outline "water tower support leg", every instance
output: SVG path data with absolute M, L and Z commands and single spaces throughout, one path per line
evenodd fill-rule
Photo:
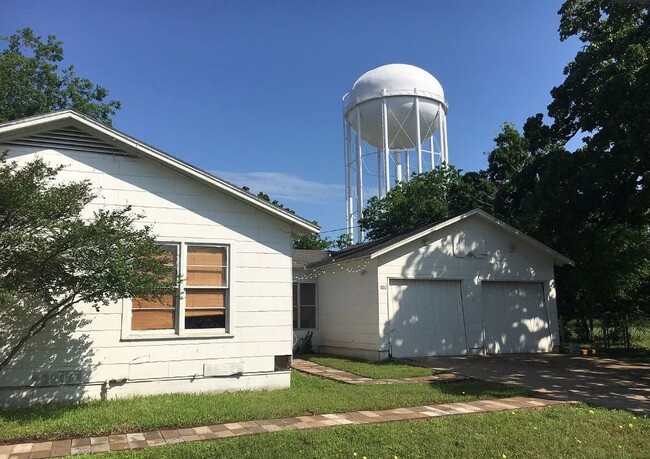
M 356 120 L 357 129 L 355 138 L 356 140 L 356 163 L 357 209 L 357 217 L 356 222 L 358 226 L 358 219 L 361 218 L 363 210 L 363 164 L 361 140 L 360 136 L 361 130 L 361 123 L 360 110 L 357 109 Z M 361 242 L 362 238 L 362 233 L 360 228 L 357 228 L 357 242 Z
M 401 160 L 402 152 L 400 151 L 396 151 L 397 152 L 394 152 L 395 161 L 396 179 L 399 183 L 403 180 L 402 159 Z
M 440 162 L 439 166 L 442 166 L 443 162 L 444 154 L 444 112 L 443 108 L 440 104 L 438 107 L 438 127 L 439 149 L 439 162 Z
M 387 194 L 391 187 L 390 180 L 390 170 L 389 157 L 390 153 L 388 133 L 388 116 L 387 111 L 386 98 L 382 96 L 382 117 L 383 139 L 383 157 L 384 165 L 383 169 L 384 175 L 384 194 L 380 197 L 383 197 Z
M 345 152 L 344 156 L 345 166 L 345 171 L 346 183 L 345 188 L 346 210 L 346 232 L 349 236 L 353 236 L 354 216 L 352 189 L 352 175 L 351 140 L 351 132 L 350 125 L 344 120 L 344 130 L 345 142 L 344 146 Z
M 446 113 L 443 120 L 443 124 L 444 128 L 443 130 L 444 134 L 444 144 L 443 150 L 444 154 L 442 160 L 445 167 L 447 166 L 448 162 L 448 143 L 447 128 L 447 124 Z
M 415 96 L 415 106 L 416 128 L 416 134 L 417 156 L 417 166 L 418 174 L 422 174 L 422 148 L 421 143 L 422 139 L 421 135 L 420 114 L 419 101 L 419 97 Z
M 410 177 L 410 169 L 411 171 L 410 164 L 410 153 L 409 149 L 404 151 L 405 157 L 405 181 L 408 182 Z

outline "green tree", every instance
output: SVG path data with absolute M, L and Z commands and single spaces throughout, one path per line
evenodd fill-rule
M 530 156 L 528 151 L 529 144 L 526 138 L 520 134 L 520 133 L 512 123 L 506 123 L 502 126 L 502 130 L 494 139 L 496 146 L 488 155 L 488 162 L 487 175 L 491 182 L 498 186 L 507 185 L 523 168 L 528 163 Z
M 340 249 L 347 247 L 351 243 L 349 238 L 342 234 L 338 239 L 334 240 L 327 237 L 323 237 L 319 234 L 309 234 L 301 236 L 293 241 L 293 245 L 294 249 L 321 250 L 326 250 L 333 247 Z M 277 200 L 271 200 L 270 196 L 263 192 L 258 192 L 257 197 L 295 215 L 295 211 L 285 206 Z M 246 186 L 243 186 L 244 191 L 250 192 L 250 188 Z M 313 223 L 318 224 L 315 220 Z
M 174 291 L 177 281 L 166 261 L 149 227 L 138 228 L 136 222 L 140 218 L 127 207 L 114 210 L 98 210 L 91 216 L 81 214 L 95 196 L 88 182 L 58 184 L 54 181 L 61 167 L 51 167 L 39 159 L 20 167 L 2 155 L 0 159 L 0 310 L 2 317 L 34 317 L 33 321 L 11 328 L 2 323 L 3 337 L 1 371 L 18 355 L 25 344 L 49 325 L 56 328 L 56 319 L 79 303 L 93 304 L 97 309 L 123 298 L 138 297 L 153 299 Z
M 104 87 L 95 84 L 88 79 L 77 75 L 74 66 L 59 68 L 64 59 L 62 42 L 57 40 L 54 35 L 49 35 L 45 42 L 29 28 L 24 28 L 9 36 L 0 36 L 0 42 L 7 42 L 0 54 L 0 122 L 46 113 L 51 111 L 72 108 L 110 126 L 112 117 L 121 107 L 121 102 L 114 100 L 107 100 L 108 92 Z
M 599 179 L 612 166 L 600 157 L 583 150 L 571 153 L 560 147 L 553 146 L 526 166 L 513 180 L 506 193 L 498 193 L 496 207 L 506 212 L 500 216 L 525 232 L 573 259 L 576 267 L 564 267 L 557 271 L 558 300 L 561 314 L 566 318 L 575 320 L 582 340 L 593 339 L 594 320 L 598 317 L 609 317 L 612 321 L 649 313 L 648 297 L 641 293 L 650 285 L 650 232 L 648 226 L 620 220 L 606 208 L 601 205 L 607 194 L 615 190 L 615 186 L 604 186 Z
M 352 245 L 352 237 L 345 233 L 341 233 L 335 240 L 328 237 L 324 237 L 319 234 L 313 234 L 302 236 L 294 241 L 294 249 L 300 249 L 319 250 L 336 249 L 341 250 L 351 245 Z
M 594 317 L 637 316 L 649 313 L 647 295 L 650 278 L 647 267 L 650 250 L 650 196 L 648 188 L 650 177 L 650 17 L 649 4 L 593 0 L 566 0 L 560 10 L 560 40 L 578 37 L 584 46 L 564 69 L 565 80 L 551 91 L 552 101 L 547 109 L 552 125 L 545 125 L 542 113 L 528 119 L 524 127 L 524 136 L 535 159 L 518 174 L 508 190 L 499 190 L 496 206 L 510 220 L 529 233 L 576 260 L 576 268 L 559 270 L 558 279 L 562 311 L 579 321 L 583 338 L 590 338 L 593 332 Z M 578 135 L 582 136 L 583 145 L 571 154 L 561 146 Z
M 332 242 L 332 246 L 338 249 L 338 250 L 342 250 L 352 245 L 353 239 L 352 240 L 352 235 L 347 233 L 342 233 Z
M 484 172 L 464 174 L 450 166 L 414 176 L 407 182 L 401 182 L 391 189 L 384 198 L 374 197 L 370 198 L 359 222 L 368 239 L 372 240 L 396 234 L 464 212 L 478 207 L 491 212 L 495 189 Z
M 326 250 L 332 246 L 332 241 L 328 238 L 324 238 L 319 234 L 309 234 L 301 236 L 293 241 L 293 245 L 294 249 L 319 250 Z
M 553 121 L 550 131 L 550 140 L 564 143 L 577 135 L 581 135 L 584 145 L 581 149 L 609 164 L 593 179 L 601 182 L 603 188 L 608 187 L 612 190 L 604 196 L 601 204 L 621 220 L 648 218 L 647 211 L 650 206 L 650 191 L 648 186 L 650 179 L 650 113 L 650 5 L 646 2 L 633 3 L 598 0 L 566 0 L 559 12 L 561 19 L 559 31 L 561 40 L 577 37 L 584 46 L 564 69 L 565 81 L 550 92 L 553 99 L 547 111 Z

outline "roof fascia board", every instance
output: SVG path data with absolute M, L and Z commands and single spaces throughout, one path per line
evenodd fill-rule
M 235 186 L 219 180 L 197 169 L 113 129 L 70 110 L 48 114 L 34 117 L 0 127 L 0 135 L 4 138 L 6 134 L 17 132 L 20 137 L 27 133 L 36 132 L 46 124 L 49 131 L 53 126 L 66 125 L 72 121 L 92 132 L 112 144 L 118 144 L 129 149 L 134 152 L 142 154 L 184 173 L 189 176 L 207 183 L 225 192 L 242 201 L 259 208 L 273 215 L 297 226 L 295 233 L 299 235 L 306 233 L 319 233 L 320 228 L 289 213 L 278 209 L 270 203 L 265 203 L 251 196 L 242 190 Z

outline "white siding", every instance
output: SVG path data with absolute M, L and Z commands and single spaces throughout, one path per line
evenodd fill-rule
M 32 341 L 25 354 L 0 375 L 0 399 L 9 404 L 25 403 L 25 394 L 29 394 L 29 401 L 74 400 L 84 397 L 108 397 L 165 392 L 188 392 L 200 390 L 227 390 L 258 387 L 285 387 L 289 385 L 289 372 L 274 372 L 274 356 L 290 354 L 292 345 L 291 272 L 291 226 L 286 223 L 150 160 L 73 151 L 9 147 L 9 157 L 23 163 L 40 156 L 50 163 L 67 166 L 59 175 L 61 181 L 90 180 L 99 195 L 88 208 L 87 214 L 98 208 L 134 205 L 134 211 L 145 214 L 141 224 L 151 224 L 161 240 L 230 244 L 231 250 L 232 276 L 230 306 L 233 327 L 229 337 L 163 339 L 131 341 L 122 339 L 122 311 L 130 302 L 103 307 L 99 313 L 87 306 L 80 306 L 68 319 L 67 325 L 54 326 Z M 203 378 L 204 363 L 229 365 L 234 362 L 243 365 L 244 373 L 241 377 Z M 79 378 L 85 384 L 36 389 L 29 387 L 33 378 L 40 373 L 53 380 L 73 371 L 80 371 L 78 375 L 71 375 L 69 381 Z M 72 325 L 76 322 L 87 322 L 77 328 Z M 126 383 L 108 381 L 126 379 Z
M 470 353 L 482 352 L 484 344 L 483 310 L 481 280 L 502 280 L 535 281 L 543 283 L 553 347 L 558 345 L 558 327 L 554 283 L 553 258 L 518 238 L 474 215 L 428 235 L 425 239 L 412 242 L 379 257 L 378 277 L 380 290 L 387 288 L 390 279 L 396 278 L 419 279 L 438 279 L 457 280 L 461 282 L 467 341 Z M 388 332 L 392 326 L 388 311 L 388 294 L 379 295 L 379 323 L 378 332 L 381 337 L 381 349 L 388 349 Z M 466 251 L 475 249 L 475 256 L 468 256 Z
M 372 261 L 365 265 L 365 261 L 356 260 L 342 266 L 336 264 L 325 267 L 325 272 L 318 277 L 319 301 L 319 344 L 322 352 L 365 358 L 375 360 L 387 357 L 387 352 L 380 352 L 378 331 L 379 325 L 378 306 L 377 263 Z M 341 267 L 349 269 L 358 272 L 349 272 Z

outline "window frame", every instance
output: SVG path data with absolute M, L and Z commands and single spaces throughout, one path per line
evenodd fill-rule
M 292 284 L 292 328 L 293 326 L 293 309 L 297 308 L 298 312 L 297 323 L 298 327 L 293 328 L 293 330 L 297 330 L 314 331 L 318 329 L 319 323 L 319 308 L 318 283 L 316 282 L 294 280 Z M 301 284 L 314 284 L 314 305 L 301 305 Z M 314 307 L 314 315 L 315 327 L 302 327 L 301 318 L 301 311 L 302 307 Z M 297 284 L 297 305 L 293 307 L 293 286 Z
M 234 316 L 232 299 L 236 297 L 234 292 L 235 286 L 231 281 L 232 277 L 233 261 L 233 252 L 231 244 L 220 242 L 198 242 L 191 240 L 179 239 L 175 240 L 160 240 L 156 242 L 162 246 L 175 246 L 177 250 L 177 275 L 180 275 L 180 281 L 177 287 L 176 300 L 177 305 L 173 329 L 157 330 L 132 330 L 132 300 L 128 298 L 122 300 L 122 317 L 121 340 L 125 341 L 134 340 L 204 338 L 225 338 L 234 337 Z M 225 269 L 226 287 L 206 287 L 212 289 L 222 289 L 226 291 L 225 298 L 225 326 L 221 328 L 208 328 L 186 329 L 185 323 L 188 253 L 189 246 L 217 247 L 226 249 L 226 264 Z

